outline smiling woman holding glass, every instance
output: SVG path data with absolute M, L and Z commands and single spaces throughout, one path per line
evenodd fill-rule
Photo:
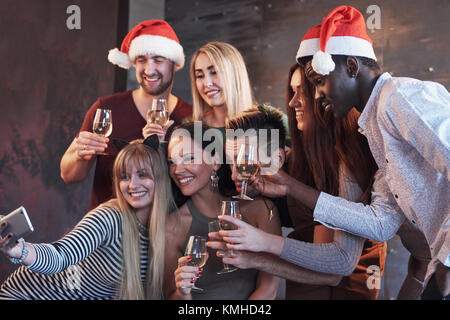
M 231 199 L 226 192 L 229 185 L 234 186 L 229 175 L 223 175 L 223 167 L 218 156 L 219 150 L 209 153 L 207 147 L 214 142 L 206 141 L 197 141 L 194 137 L 194 123 L 188 123 L 177 128 L 169 138 L 168 151 L 170 167 L 170 175 L 176 185 L 184 196 L 188 197 L 186 203 L 175 213 L 170 214 L 167 220 L 166 237 L 166 264 L 165 287 L 166 298 L 175 299 L 274 299 L 278 288 L 279 279 L 266 273 L 252 269 L 242 270 L 221 274 L 216 274 L 224 267 L 220 258 L 216 257 L 216 251 L 209 250 L 207 263 L 202 267 L 189 265 L 188 257 L 184 256 L 189 237 L 194 235 L 208 238 L 208 223 L 216 220 L 221 211 L 221 203 Z M 267 215 L 258 214 L 267 210 L 263 201 L 257 198 L 253 201 L 240 202 L 243 220 L 269 233 L 280 234 L 281 230 L 277 212 L 272 220 L 268 222 Z M 200 293 L 190 291 L 194 285 L 205 290 Z M 203 134 L 209 127 L 197 122 Z M 178 135 L 178 129 L 183 129 L 188 135 Z M 218 176 L 219 180 L 214 183 L 213 176 Z

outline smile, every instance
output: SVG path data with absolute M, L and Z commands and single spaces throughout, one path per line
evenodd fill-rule
M 151 82 L 153 82 L 157 81 L 161 79 L 161 77 L 157 75 L 152 75 L 154 76 L 149 77 L 145 75 L 142 76 L 144 80 Z
M 194 178 L 192 177 L 185 177 L 183 178 L 178 178 L 178 180 L 181 186 L 184 186 L 188 184 L 194 180 Z
M 131 197 L 138 198 L 145 196 L 147 193 L 147 191 L 141 191 L 139 192 L 130 192 Z
M 220 93 L 220 90 L 212 90 L 205 92 L 205 95 L 209 97 L 210 98 L 211 98 Z

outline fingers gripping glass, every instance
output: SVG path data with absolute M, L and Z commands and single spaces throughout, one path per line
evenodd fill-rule
M 252 177 L 257 173 L 259 168 L 257 158 L 257 148 L 253 145 L 242 144 L 240 147 L 236 162 L 236 170 L 240 175 L 242 179 L 242 184 L 241 195 L 232 197 L 245 200 L 253 200 L 252 198 L 246 195 L 247 187 L 248 180 Z
M 221 230 L 220 223 L 220 221 L 219 220 L 210 221 L 208 225 L 209 233 L 218 232 Z M 223 263 L 223 269 L 217 272 L 217 274 L 222 274 L 231 272 L 236 270 L 238 269 L 234 267 L 227 264 Z
M 190 256 L 191 258 L 187 263 L 188 266 L 202 267 L 205 265 L 208 258 L 206 244 L 206 238 L 199 236 L 190 236 L 185 252 L 185 256 Z M 191 289 L 194 292 L 202 293 L 206 290 L 195 286 L 195 282 Z
M 148 119 L 149 123 L 156 124 L 160 125 L 161 127 L 165 127 L 169 121 L 169 114 L 168 110 L 167 99 L 161 98 L 157 98 L 159 99 L 153 99 L 152 105 L 149 118 Z M 165 141 L 159 141 L 162 142 L 167 142 Z
M 242 220 L 242 216 L 240 210 L 238 201 L 222 201 L 221 214 L 224 215 L 228 215 L 236 218 Z M 233 224 L 226 221 L 220 221 L 220 230 L 235 230 L 238 228 Z M 232 272 L 239 269 L 236 267 L 231 267 L 228 265 L 224 264 L 224 269 L 216 273 L 221 274 Z M 229 249 L 231 250 L 227 250 L 227 255 L 231 256 L 235 255 L 234 254 L 233 250 Z
M 105 137 L 107 137 L 111 135 L 113 127 L 112 118 L 112 111 L 108 109 L 97 109 L 96 112 L 94 119 L 93 126 L 93 132 L 98 135 Z M 101 153 L 96 153 L 102 155 L 106 155 L 108 154 L 103 152 Z

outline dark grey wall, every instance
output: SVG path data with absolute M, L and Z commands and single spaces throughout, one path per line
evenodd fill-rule
M 0 5 L 0 68 L 2 75 L 0 82 L 0 175 L 0 212 L 6 214 L 21 205 L 26 206 L 36 231 L 26 239 L 33 242 L 50 242 L 56 240 L 73 227 L 88 210 L 92 177 L 80 185 L 66 185 L 60 177 L 59 163 L 63 154 L 79 130 L 85 113 L 98 96 L 113 93 L 115 69 L 106 59 L 109 49 L 116 47 L 118 7 L 119 0 L 100 1 L 82 0 L 1 0 Z M 69 16 L 66 12 L 68 5 L 77 4 L 81 9 L 81 30 L 69 30 L 65 24 Z M 0 258 L 0 283 L 14 268 L 1 253 Z
M 245 57 L 256 97 L 259 102 L 271 102 L 276 106 L 284 108 L 284 93 L 287 72 L 291 64 L 295 63 L 295 57 L 301 38 L 310 27 L 321 23 L 321 19 L 334 8 L 342 4 L 340 0 L 215 0 L 166 0 L 166 19 L 175 29 L 185 50 L 188 61 L 195 50 L 208 41 L 218 40 L 228 42 L 237 47 Z M 450 89 L 450 60 L 448 56 L 450 49 L 448 38 L 448 20 L 450 16 L 450 2 L 446 0 L 398 0 L 394 1 L 350 0 L 344 3 L 353 6 L 363 13 L 367 20 L 372 14 L 365 12 L 370 5 L 377 5 L 381 10 L 381 29 L 368 32 L 374 42 L 376 55 L 384 70 L 399 76 L 406 76 L 438 81 Z M 190 100 L 188 65 L 182 71 L 178 72 L 174 89 L 175 93 Z M 430 73 L 429 68 L 435 70 Z

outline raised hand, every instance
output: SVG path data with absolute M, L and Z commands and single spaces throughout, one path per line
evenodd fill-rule
M 15 242 L 17 243 L 10 243 L 13 236 L 13 234 L 9 233 L 3 237 L 0 236 L 0 251 L 13 258 L 19 258 L 22 254 L 22 242 L 20 241 Z M 1 234 L 6 230 L 8 223 L 9 222 L 5 221 L 0 225 L 0 234 Z
M 227 243 L 226 245 L 228 249 L 237 250 L 245 250 L 255 252 L 267 252 L 280 255 L 284 244 L 284 238 L 276 235 L 267 233 L 259 229 L 254 227 L 247 223 L 233 217 L 224 215 L 220 215 L 218 219 L 225 221 L 230 222 L 239 228 L 238 229 L 227 231 L 221 230 L 219 233 Z
M 277 173 L 273 174 L 261 175 L 259 174 L 249 179 L 249 183 L 251 187 L 257 190 L 262 194 L 269 197 L 280 197 L 288 195 L 288 186 L 292 178 L 286 173 L 280 169 Z
M 261 255 L 262 254 L 248 251 L 235 251 L 233 256 L 227 255 L 225 251 L 219 250 L 216 253 L 218 257 L 222 257 L 223 263 L 227 264 L 232 265 L 241 269 L 254 269 L 258 266 L 257 262 Z
M 202 268 L 187 265 L 188 261 L 192 259 L 192 258 L 188 256 L 178 258 L 178 267 L 174 272 L 176 287 L 179 292 L 183 295 L 187 295 L 191 294 L 191 290 L 197 278 L 199 278 L 201 275 Z
M 109 139 L 105 137 L 86 131 L 82 131 L 76 139 L 76 152 L 77 156 L 81 159 L 87 160 L 91 159 L 93 155 L 104 152 L 108 145 Z
M 159 135 L 158 136 L 158 137 L 161 142 L 164 138 L 166 134 L 168 129 L 174 124 L 174 120 L 169 120 L 164 126 L 164 127 L 156 123 L 152 123 L 148 120 L 146 126 L 143 128 L 142 133 L 144 139 L 153 134 Z M 147 113 L 147 119 L 149 119 L 151 111 L 150 109 Z

